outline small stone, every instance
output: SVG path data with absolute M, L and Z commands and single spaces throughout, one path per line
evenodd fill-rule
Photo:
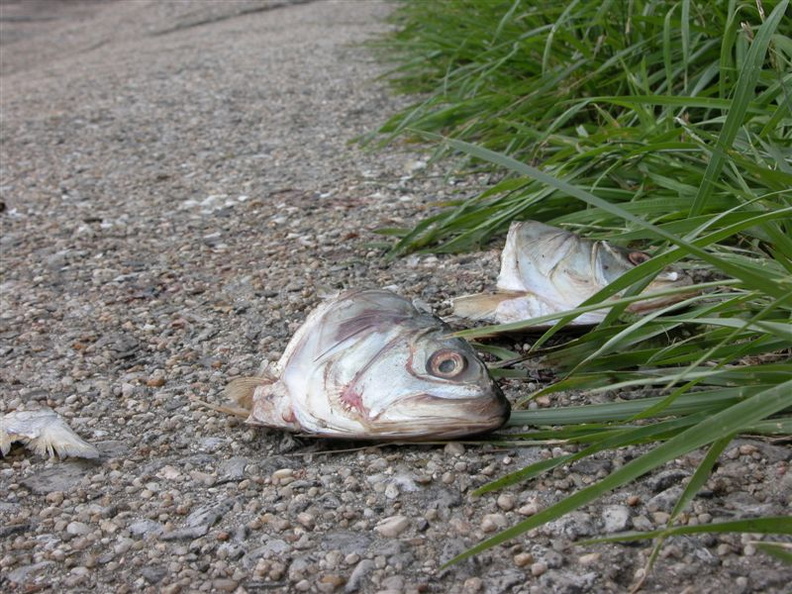
M 212 586 L 215 590 L 219 590 L 222 592 L 232 592 L 240 586 L 238 581 L 225 578 L 220 578 L 218 579 L 212 580 Z
M 493 532 L 497 530 L 505 528 L 507 524 L 506 518 L 501 514 L 487 514 L 482 518 L 481 528 L 485 533 Z
M 74 536 L 83 536 L 91 532 L 91 528 L 84 523 L 80 522 L 72 522 L 67 525 L 66 530 L 67 533 Z
M 345 587 L 345 592 L 348 593 L 355 592 L 361 588 L 363 579 L 369 575 L 375 568 L 374 560 L 369 559 L 362 559 L 356 566 L 352 572 Z
M 343 577 L 339 575 L 335 574 L 330 574 L 323 576 L 320 580 L 320 584 L 326 584 L 336 588 L 344 585 L 345 581 Z
M 47 502 L 52 504 L 56 506 L 60 505 L 64 499 L 64 493 L 61 491 L 54 491 L 47 494 L 45 498 Z
M 534 562 L 534 558 L 532 554 L 524 552 L 518 554 L 514 556 L 514 562 L 517 567 L 525 567 L 529 565 Z
M 283 486 L 289 485 L 291 483 L 295 481 L 294 473 L 293 469 L 289 468 L 285 468 L 274 471 L 272 475 L 272 480 L 273 484 Z
M 381 521 L 375 526 L 374 530 L 383 537 L 390 538 L 396 537 L 405 531 L 409 526 L 410 522 L 407 517 L 398 515 L 386 518 Z
M 624 531 L 628 528 L 630 520 L 630 512 L 628 507 L 621 505 L 612 505 L 604 508 L 602 514 L 604 532 L 611 533 Z
M 146 380 L 146 385 L 149 387 L 161 387 L 167 382 L 163 376 L 152 376 Z
M 586 566 L 588 565 L 592 565 L 598 562 L 601 556 L 601 553 L 590 553 L 582 555 L 578 558 L 578 562 L 582 565 Z
M 538 506 L 535 502 L 531 502 L 521 506 L 517 510 L 517 514 L 524 516 L 531 516 L 536 514 L 539 510 Z
M 670 517 L 669 513 L 661 511 L 657 511 L 652 514 L 652 519 L 655 524 L 659 526 L 665 525 L 669 521 Z
M 457 457 L 462 456 L 465 452 L 465 447 L 462 443 L 458 442 L 448 442 L 444 448 L 444 452 L 449 455 Z
M 530 569 L 531 573 L 534 577 L 538 577 L 542 575 L 548 571 L 548 567 L 545 563 L 541 562 L 537 562 L 532 564 Z
M 297 522 L 304 527 L 310 530 L 315 527 L 315 517 L 311 514 L 306 512 L 302 512 L 297 515 Z
M 632 524 L 634 529 L 641 531 L 649 531 L 654 529 L 654 527 L 650 520 L 644 515 L 639 515 L 632 519 Z
M 515 499 L 513 495 L 504 493 L 499 496 L 496 503 L 501 510 L 506 511 L 511 511 L 515 506 Z
M 473 577 L 466 579 L 463 585 L 463 591 L 473 593 L 479 592 L 483 589 L 484 585 L 483 580 L 478 577 Z

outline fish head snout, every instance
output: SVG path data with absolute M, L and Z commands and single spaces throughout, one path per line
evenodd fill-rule
M 511 408 L 509 402 L 494 382 L 487 386 L 487 391 L 472 395 L 468 394 L 451 396 L 446 392 L 435 393 L 429 392 L 416 393 L 399 400 L 378 414 L 375 422 L 371 426 L 373 430 L 376 425 L 378 431 L 408 439 L 445 438 L 467 436 L 494 430 L 502 426 L 509 419 Z

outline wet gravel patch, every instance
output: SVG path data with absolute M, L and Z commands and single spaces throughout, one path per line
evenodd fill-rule
M 644 480 L 468 561 L 444 569 L 454 555 L 619 468 L 639 452 L 604 453 L 500 492 L 473 498 L 470 491 L 526 464 L 570 451 L 557 447 L 505 447 L 468 443 L 391 446 L 305 440 L 253 427 L 202 405 L 199 400 L 220 404 L 228 378 L 255 372 L 262 360 L 277 361 L 289 338 L 323 294 L 349 287 L 389 287 L 447 314 L 450 297 L 483 290 L 495 280 L 499 245 L 481 255 L 384 257 L 375 228 L 413 224 L 440 200 L 473 194 L 476 180 L 456 180 L 424 167 L 424 156 L 405 145 L 369 153 L 350 141 L 378 125 L 402 103 L 375 80 L 384 70 L 358 42 L 385 29 L 386 2 L 63 3 L 4 2 L 2 76 L 0 351 L 0 413 L 40 404 L 52 407 L 103 454 L 98 461 L 44 460 L 16 446 L 0 463 L 0 576 L 2 591 L 203 592 L 624 592 L 640 578 L 651 549 L 649 542 L 580 546 L 575 541 L 629 529 L 650 530 L 663 525 L 701 453 L 678 460 Z M 788 568 L 757 550 L 758 535 L 719 534 L 674 538 L 664 547 L 646 591 L 784 592 L 792 579 Z M 690 524 L 788 512 L 791 488 L 788 445 L 748 439 L 734 443 L 682 521 Z M 513 400 L 527 388 L 513 379 L 503 389 Z M 578 396 L 563 395 L 538 404 L 560 407 Z

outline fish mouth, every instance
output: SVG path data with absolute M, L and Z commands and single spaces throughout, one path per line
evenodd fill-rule
M 655 297 L 652 293 L 673 289 L 686 287 L 693 284 L 692 278 L 681 272 L 674 270 L 660 272 L 640 295 L 648 297 L 633 303 L 627 307 L 627 311 L 634 313 L 643 313 L 654 310 L 677 303 L 697 293 L 697 291 L 686 290 L 682 290 L 676 293 Z
M 382 412 L 369 426 L 371 433 L 383 437 L 416 440 L 430 440 L 474 435 L 494 430 L 504 425 L 510 416 L 511 406 L 497 385 L 490 397 L 482 396 L 468 398 L 452 399 L 435 396 L 430 393 L 420 393 L 409 396 Z

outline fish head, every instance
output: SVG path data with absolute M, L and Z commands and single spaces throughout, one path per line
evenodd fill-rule
M 508 402 L 471 346 L 462 339 L 449 336 L 450 329 L 436 316 L 419 311 L 407 300 L 388 291 L 350 291 L 326 304 L 307 321 L 284 356 L 280 381 L 288 394 L 295 421 L 303 431 L 323 436 L 344 438 L 425 440 L 474 434 L 497 428 L 507 420 L 510 410 Z
M 498 428 L 507 421 L 510 413 L 509 403 L 496 383 L 491 378 L 484 364 L 469 344 L 461 339 L 448 337 L 444 332 L 434 330 L 416 333 L 413 338 L 392 349 L 381 363 L 372 365 L 372 374 L 359 383 L 363 387 L 364 423 L 372 434 L 409 439 L 449 438 L 480 433 Z M 381 373 L 392 368 L 392 373 Z
M 574 308 L 629 271 L 651 258 L 649 253 L 624 248 L 603 240 L 590 240 L 571 232 L 534 221 L 521 221 L 511 225 L 502 256 L 498 287 L 502 291 L 520 291 L 531 294 L 544 303 L 547 311 L 561 311 Z M 667 268 L 660 272 L 642 293 L 647 294 L 692 284 L 691 278 L 678 270 Z M 680 293 L 660 298 L 643 300 L 632 305 L 627 309 L 634 312 L 647 311 L 681 300 L 685 295 Z

